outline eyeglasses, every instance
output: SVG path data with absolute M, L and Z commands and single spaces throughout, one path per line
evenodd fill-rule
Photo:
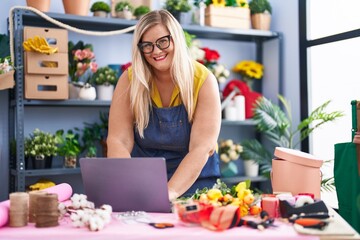
M 154 45 L 155 45 L 161 50 L 167 49 L 170 45 L 170 41 L 171 35 L 166 35 L 168 36 L 164 36 L 156 40 L 155 43 L 149 42 L 140 42 L 138 43 L 138 47 L 142 53 L 149 54 L 153 52 L 154 50 Z

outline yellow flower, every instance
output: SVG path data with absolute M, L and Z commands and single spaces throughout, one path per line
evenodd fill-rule
M 217 200 L 222 197 L 223 197 L 223 196 L 220 190 L 218 189 L 211 189 L 207 192 L 207 196 L 209 200 Z
M 236 64 L 232 69 L 232 71 L 240 73 L 243 77 L 245 77 L 259 79 L 263 76 L 263 65 L 254 61 L 249 61 L 245 60 Z
M 247 205 L 243 205 L 239 207 L 240 209 L 240 213 L 241 217 L 246 216 L 247 215 L 249 210 Z
M 217 7 L 225 7 L 226 3 L 226 1 L 224 0 L 212 0 L 212 4 Z
M 248 1 L 246 0 L 236 0 L 238 6 L 241 7 L 245 8 L 249 8 Z

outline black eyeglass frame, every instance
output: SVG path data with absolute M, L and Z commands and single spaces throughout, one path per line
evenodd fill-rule
M 145 54 L 149 54 L 153 52 L 154 50 L 154 45 L 156 45 L 160 50 L 164 50 L 170 47 L 171 42 L 171 38 L 172 36 L 170 34 L 159 38 L 154 42 L 155 43 L 151 42 L 143 41 L 145 42 L 139 42 L 137 45 L 140 51 Z M 160 40 L 164 38 L 167 38 L 169 42 L 168 46 L 163 48 L 163 47 L 160 46 L 158 42 Z M 144 52 L 142 46 L 145 44 L 143 43 L 150 44 L 151 44 L 152 48 L 151 51 L 147 52 Z

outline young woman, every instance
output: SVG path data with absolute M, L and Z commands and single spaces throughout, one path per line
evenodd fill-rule
M 221 105 L 217 81 L 213 74 L 205 67 L 191 58 L 186 43 L 183 30 L 174 17 L 167 10 L 157 10 L 147 14 L 140 19 L 135 29 L 132 47 L 132 66 L 120 76 L 111 104 L 109 119 L 109 131 L 107 140 L 108 148 L 108 157 L 165 157 L 167 166 L 168 178 L 169 199 L 172 200 L 185 194 L 193 194 L 197 188 L 212 187 L 216 180 L 220 176 L 218 156 L 216 152 L 217 140 L 219 134 L 221 121 Z

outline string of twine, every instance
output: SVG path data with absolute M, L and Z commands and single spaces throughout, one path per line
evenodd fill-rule
M 9 11 L 9 26 L 10 48 L 10 52 L 11 62 L 14 63 L 14 31 L 13 33 L 14 21 L 13 14 L 16 9 L 22 9 L 31 11 L 48 21 L 62 28 L 78 33 L 86 35 L 99 36 L 110 36 L 122 34 L 127 33 L 134 30 L 135 29 L 135 25 L 120 30 L 108 31 L 91 31 L 77 28 L 61 22 L 51 17 L 35 8 L 31 7 L 23 6 L 13 6 Z
M 28 219 L 28 206 L 29 196 L 27 193 L 23 192 L 13 192 L 15 193 L 11 193 L 9 199 L 10 199 L 10 203 L 9 216 L 10 217 L 9 224 L 10 227 L 22 227 L 27 225 Z
M 35 226 L 38 228 L 50 227 L 57 226 L 59 225 L 58 220 L 59 216 L 58 205 L 58 195 L 54 193 L 45 193 L 47 194 L 42 194 L 38 195 L 37 199 L 36 208 L 35 212 L 36 212 Z
M 31 223 L 35 223 L 36 221 L 36 217 L 37 205 L 38 199 L 40 195 L 44 195 L 47 193 L 44 191 L 33 191 L 29 193 L 29 218 L 28 222 Z

